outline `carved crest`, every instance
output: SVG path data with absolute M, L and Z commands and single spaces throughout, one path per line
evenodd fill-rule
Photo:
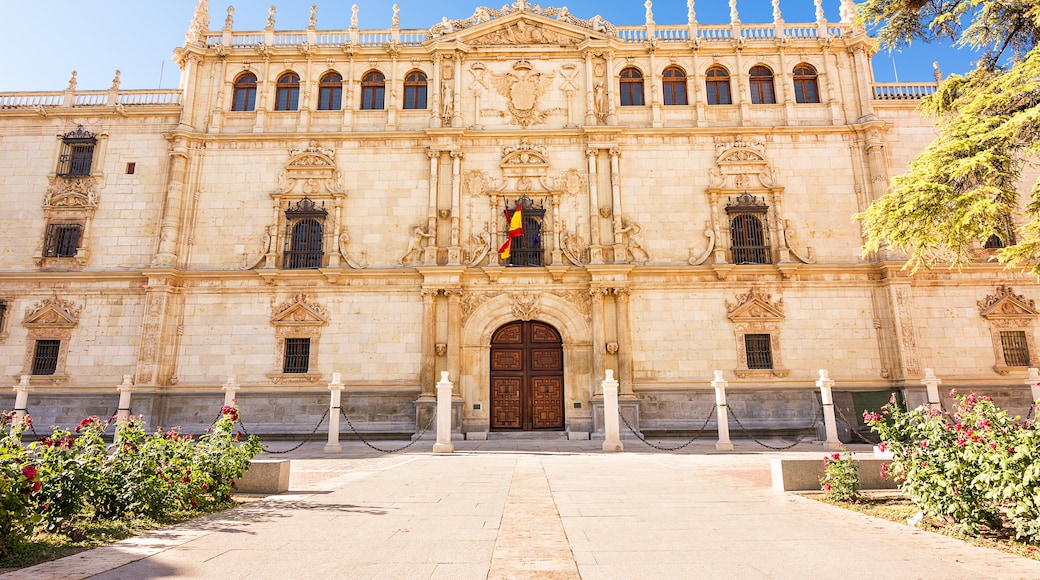
M 752 288 L 747 293 L 738 295 L 735 305 L 726 300 L 727 316 L 732 322 L 767 322 L 782 321 L 784 317 L 782 299 L 773 302 L 768 294 L 761 293 Z
M 342 191 L 341 174 L 336 168 L 335 157 L 335 150 L 322 148 L 312 141 L 307 147 L 290 149 L 290 159 L 285 169 L 278 177 L 278 193 L 283 194 L 296 194 L 305 195 L 330 194 Z
M 30 328 L 35 327 L 41 327 L 58 328 L 75 326 L 78 322 L 82 306 L 76 306 L 73 302 L 62 299 L 55 295 L 26 310 L 23 325 Z
M 97 209 L 96 179 L 90 176 L 71 178 L 50 178 L 50 183 L 46 193 L 44 207 L 51 208 Z
M 270 323 L 275 326 L 322 326 L 328 324 L 329 319 L 327 311 L 324 307 L 317 303 L 308 302 L 305 294 L 301 293 L 295 295 L 291 300 L 273 308 L 273 314 Z
M 777 178 L 764 152 L 764 145 L 760 143 L 736 141 L 738 142 L 716 144 L 716 167 L 710 171 L 711 186 L 717 188 L 741 190 L 771 188 L 777 184 Z
M 532 64 L 525 60 L 519 60 L 513 66 L 513 71 L 505 74 L 492 74 L 492 82 L 497 92 L 508 100 L 508 109 L 516 123 L 524 127 L 540 123 L 544 120 L 545 113 L 537 109 L 538 99 L 551 87 L 556 73 L 543 73 L 535 72 Z
M 1016 295 L 1011 287 L 1006 285 L 998 285 L 994 295 L 989 295 L 983 300 L 978 301 L 981 316 L 990 320 L 996 319 L 1035 318 L 1040 314 L 1035 307 L 1034 301 L 1026 299 L 1023 295 Z
M 512 306 L 512 310 L 514 317 L 520 320 L 527 321 L 531 320 L 538 315 L 539 311 L 537 304 L 539 296 L 526 291 L 519 294 L 515 294 L 511 296 L 513 302 Z
M 518 45 L 547 44 L 558 45 L 577 44 L 584 40 L 584 37 L 574 34 L 568 34 L 561 31 L 551 29 L 539 23 L 521 18 L 507 25 L 477 37 L 467 40 L 470 45 Z

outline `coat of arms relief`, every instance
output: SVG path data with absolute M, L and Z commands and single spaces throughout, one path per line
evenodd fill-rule
M 548 73 L 535 72 L 533 64 L 525 60 L 520 60 L 513 65 L 513 71 L 503 74 L 492 73 L 492 82 L 497 92 L 507 99 L 507 106 L 514 122 L 524 127 L 543 122 L 549 112 L 538 109 L 538 99 L 547 92 L 552 85 L 556 72 Z

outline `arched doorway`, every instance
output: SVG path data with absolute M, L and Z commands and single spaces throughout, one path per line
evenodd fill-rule
M 550 325 L 535 321 L 517 321 L 502 326 L 492 336 L 490 353 L 491 411 L 491 430 L 560 430 L 564 429 L 563 379 L 564 375 L 562 339 L 558 331 Z

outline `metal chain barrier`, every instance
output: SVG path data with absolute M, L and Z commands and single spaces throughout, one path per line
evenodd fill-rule
M 815 434 L 819 421 L 822 417 L 822 407 L 817 407 L 817 412 L 811 424 L 806 429 L 811 431 L 803 434 L 792 444 L 784 446 L 772 446 L 763 442 L 754 436 L 742 423 L 729 406 L 727 406 L 728 413 L 732 416 L 742 431 L 753 441 L 763 447 L 773 450 L 785 450 L 790 449 L 801 443 L 807 436 Z
M 852 434 L 865 443 L 873 445 L 875 443 L 859 433 L 856 425 L 848 420 L 839 406 L 834 405 L 834 408 L 837 412 L 840 420 L 846 424 Z
M 416 437 L 409 443 L 397 449 L 390 450 L 377 447 L 365 439 L 354 427 L 346 413 L 344 408 L 340 406 L 340 411 L 352 432 L 357 436 L 360 441 L 370 448 L 378 452 L 389 454 L 395 453 L 406 450 L 417 443 L 430 428 L 436 416 L 436 413 L 431 414 L 430 420 Z
M 618 414 L 625 426 L 643 443 L 655 449 L 663 451 L 671 452 L 680 450 L 688 446 L 698 439 L 717 409 L 717 405 L 714 404 L 703 424 L 689 440 L 681 445 L 674 447 L 667 447 L 659 446 L 650 442 L 641 434 L 633 428 L 621 412 L 620 407 Z
M 1031 421 L 1035 416 L 1035 415 L 1037 404 L 1035 403 L 1031 405 L 1026 417 L 1025 418 L 1026 421 Z
M 263 450 L 264 453 L 275 454 L 286 454 L 297 450 L 312 439 L 317 430 L 325 421 L 329 413 L 327 408 L 325 412 L 311 433 L 304 437 L 305 438 L 292 448 L 286 450 L 274 451 L 270 450 L 265 447 Z M 236 422 L 241 426 L 243 433 L 247 435 L 247 437 L 252 436 L 248 431 L 243 423 L 240 420 Z

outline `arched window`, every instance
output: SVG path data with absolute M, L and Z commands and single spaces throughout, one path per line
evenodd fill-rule
M 342 79 L 341 75 L 335 72 L 329 72 L 320 78 L 319 87 L 319 97 L 318 110 L 337 110 L 341 109 L 342 86 Z
M 411 71 L 406 75 L 404 83 L 404 98 L 403 109 L 427 109 L 427 89 L 428 85 L 426 75 L 420 71 Z
M 361 109 L 366 110 L 380 110 L 384 108 L 385 79 L 384 75 L 377 71 L 372 71 L 365 74 L 362 78 L 362 100 Z
M 306 197 L 285 210 L 286 222 L 286 232 L 283 259 L 283 269 L 298 269 L 321 268 L 323 259 L 323 227 L 328 211 L 323 207 L 318 207 L 315 202 Z
M 728 71 L 724 67 L 718 66 L 711 66 L 706 73 L 706 83 L 707 103 L 710 105 L 727 105 L 732 104 L 730 90 L 730 79 Z
M 299 97 L 300 81 L 299 76 L 293 72 L 287 72 L 278 79 L 276 85 L 276 103 L 275 110 L 284 111 L 297 110 Z
M 727 204 L 725 209 L 730 222 L 730 238 L 731 262 L 735 264 L 771 264 L 772 260 L 767 234 L 768 230 L 766 226 L 768 207 L 766 203 L 758 198 L 745 192 Z
M 234 85 L 232 111 L 253 111 L 255 107 L 257 84 L 257 80 L 255 75 L 247 72 L 241 75 L 235 80 Z
M 796 103 L 820 103 L 816 71 L 812 66 L 803 63 L 796 66 L 793 71 L 793 78 Z
M 663 93 L 664 105 L 687 105 L 686 75 L 679 67 L 673 66 L 669 66 L 663 72 Z
M 643 78 L 641 73 L 637 68 L 629 67 L 621 71 L 620 78 L 620 96 L 621 106 L 641 106 L 644 104 L 643 93 Z
M 767 67 L 759 65 L 751 68 L 749 74 L 749 81 L 751 96 L 751 100 L 753 104 L 775 104 L 775 98 L 772 71 Z

